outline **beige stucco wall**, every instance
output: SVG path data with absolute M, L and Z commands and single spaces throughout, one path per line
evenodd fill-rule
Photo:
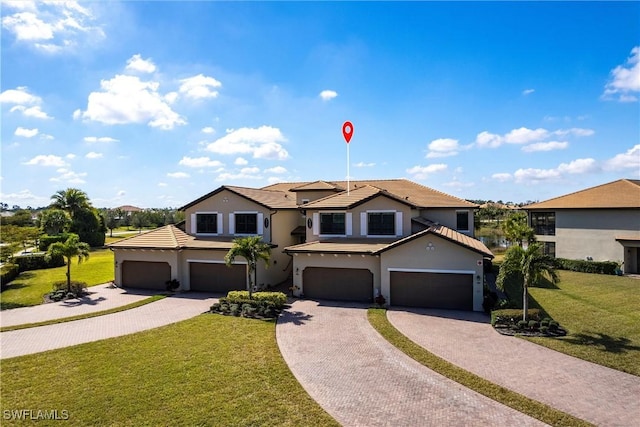
M 304 289 L 302 281 L 304 269 L 308 267 L 341 268 L 367 269 L 373 273 L 374 297 L 376 291 L 380 293 L 380 278 L 379 257 L 368 255 L 324 254 L 302 254 L 293 254 L 293 285 L 298 288 L 294 290 L 294 295 L 299 296 L 304 293 Z
M 296 202 L 298 205 L 302 205 L 304 200 L 310 202 L 332 195 L 336 194 L 336 192 L 331 190 L 325 190 L 321 191 L 300 191 L 296 192 Z
M 455 209 L 451 208 L 444 209 L 434 208 L 427 208 L 420 211 L 419 215 L 424 218 L 443 225 L 456 231 L 457 224 L 457 211 L 468 211 L 469 231 L 461 230 L 457 230 L 461 233 L 470 236 L 474 236 L 474 209 L 470 208 Z
M 233 236 L 236 234 L 230 234 L 229 214 L 236 212 L 254 212 L 262 215 L 263 219 L 270 217 L 271 210 L 225 189 L 220 192 L 192 206 L 185 210 L 185 229 L 187 233 L 195 235 L 192 223 L 192 215 L 201 212 L 216 212 L 223 217 L 222 222 L 223 227 L 222 232 L 218 231 L 220 236 Z M 271 242 L 271 227 L 264 229 L 262 235 L 264 241 Z
M 640 210 L 623 209 L 617 210 L 560 210 L 556 211 L 556 236 L 536 236 L 540 242 L 556 242 L 556 257 L 572 259 L 585 259 L 590 256 L 596 261 L 610 261 L 621 262 L 625 261 L 625 248 L 620 242 L 616 241 L 616 237 L 632 234 L 637 234 L 640 230 Z
M 483 293 L 483 259 L 482 255 L 431 234 L 426 235 L 382 253 L 380 258 L 381 288 L 382 293 L 388 303 L 393 304 L 390 298 L 390 272 L 394 269 L 406 269 L 412 271 L 418 271 L 444 273 L 473 274 L 473 311 L 482 311 Z
M 368 211 L 391 211 L 402 212 L 402 236 L 407 236 L 411 234 L 411 218 L 417 215 L 417 211 L 406 205 L 389 198 L 381 196 L 377 197 L 350 210 L 314 210 L 308 209 L 306 212 L 306 219 L 305 224 L 310 218 L 313 222 L 313 213 L 336 212 L 344 212 L 351 213 L 352 223 L 352 234 L 347 238 L 367 238 L 366 234 L 361 234 L 361 213 L 365 213 Z M 319 235 L 314 235 L 313 228 L 306 227 L 306 242 L 324 239 Z M 330 239 L 337 236 L 325 236 Z M 387 238 L 392 236 L 382 236 Z
M 129 249 L 114 249 L 114 268 L 115 284 L 122 287 L 122 272 L 121 265 L 125 261 L 167 262 L 171 268 L 171 279 L 177 279 L 182 283 L 182 274 L 178 251 L 172 250 L 151 250 Z

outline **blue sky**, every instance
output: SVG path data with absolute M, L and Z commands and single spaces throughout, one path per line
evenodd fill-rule
M 462 198 L 514 201 L 541 200 L 622 178 L 640 179 L 640 3 L 514 2 L 304 3 L 137 2 L 2 2 L 1 76 L 2 156 L 1 201 L 10 205 L 44 207 L 57 190 L 73 187 L 86 191 L 95 206 L 178 207 L 224 184 L 260 187 L 279 181 L 343 180 L 347 175 L 347 147 L 342 136 L 342 123 L 348 119 L 355 127 L 349 150 L 351 179 L 406 178 Z

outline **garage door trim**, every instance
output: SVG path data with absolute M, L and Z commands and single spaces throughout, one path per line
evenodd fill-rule
M 221 264 L 225 264 L 225 261 L 221 260 L 209 260 L 191 259 L 187 259 L 187 263 L 210 263 Z M 240 264 L 245 265 L 248 263 L 245 261 L 234 261 L 233 264 Z
M 430 273 L 434 273 L 455 274 L 467 274 L 474 275 L 478 272 L 471 270 L 454 270 L 432 269 L 425 269 L 403 268 L 388 268 L 387 270 L 390 272 L 394 271 L 399 272 L 414 272 L 421 273 L 419 272 Z

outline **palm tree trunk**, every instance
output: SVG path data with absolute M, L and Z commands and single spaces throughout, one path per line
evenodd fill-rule
M 70 293 L 71 291 L 70 276 L 70 272 L 71 258 L 67 258 L 67 270 L 66 274 L 67 282 L 67 293 Z
M 248 291 L 249 299 L 252 299 L 252 290 L 253 286 L 252 281 L 252 270 L 253 270 L 250 262 L 248 262 L 247 265 L 248 286 Z
M 523 321 L 527 321 L 528 313 L 528 288 L 525 284 L 523 287 Z

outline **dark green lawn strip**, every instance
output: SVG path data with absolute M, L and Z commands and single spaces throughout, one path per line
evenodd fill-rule
M 388 320 L 384 309 L 369 309 L 368 318 L 373 327 L 388 341 L 410 357 L 432 370 L 462 385 L 487 397 L 550 425 L 561 426 L 591 426 L 592 424 L 532 399 L 493 383 L 461 368 L 433 354 L 421 347 L 399 332 Z
M 275 336 L 275 322 L 208 314 L 204 314 L 191 319 L 144 332 L 42 353 L 3 360 L 0 375 L 0 406 L 2 411 L 16 409 L 68 410 L 69 419 L 64 426 L 253 426 L 334 426 L 338 425 L 305 391 L 292 374 L 279 352 Z M 60 421 L 50 421 L 38 425 L 60 425 Z M 2 425 L 12 425 L 10 421 L 3 420 Z
M 165 295 L 154 295 L 154 296 L 126 305 L 106 310 L 62 318 L 25 324 L 9 326 L 0 328 L 0 332 L 4 332 L 49 325 L 68 322 L 78 320 L 86 319 L 115 313 L 135 308 L 157 301 L 166 297 Z

